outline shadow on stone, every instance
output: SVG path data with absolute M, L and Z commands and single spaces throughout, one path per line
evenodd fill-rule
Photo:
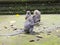
M 29 31 L 25 31 L 25 34 L 37 35 L 40 33 L 33 31 L 31 34 Z
M 36 40 L 31 40 L 28 42 L 34 42 Z
M 49 32 L 47 35 L 51 35 Z
M 4 26 L 5 29 L 8 29 L 6 28 L 8 27 Z
M 13 31 L 18 29 L 16 28 L 14 28 Z
M 35 40 L 37 41 L 41 40 L 39 39 Z

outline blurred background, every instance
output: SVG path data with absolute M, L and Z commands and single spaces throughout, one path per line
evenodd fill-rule
M 25 14 L 27 10 L 30 10 L 32 12 L 36 9 L 40 10 L 42 14 L 60 14 L 60 0 L 0 0 L 0 15 L 3 15 L 1 14 L 6 15 L 13 14 L 11 15 L 18 14 Z

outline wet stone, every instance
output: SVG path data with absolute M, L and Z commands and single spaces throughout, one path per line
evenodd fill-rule
M 35 36 L 38 38 L 44 38 L 41 36 Z

